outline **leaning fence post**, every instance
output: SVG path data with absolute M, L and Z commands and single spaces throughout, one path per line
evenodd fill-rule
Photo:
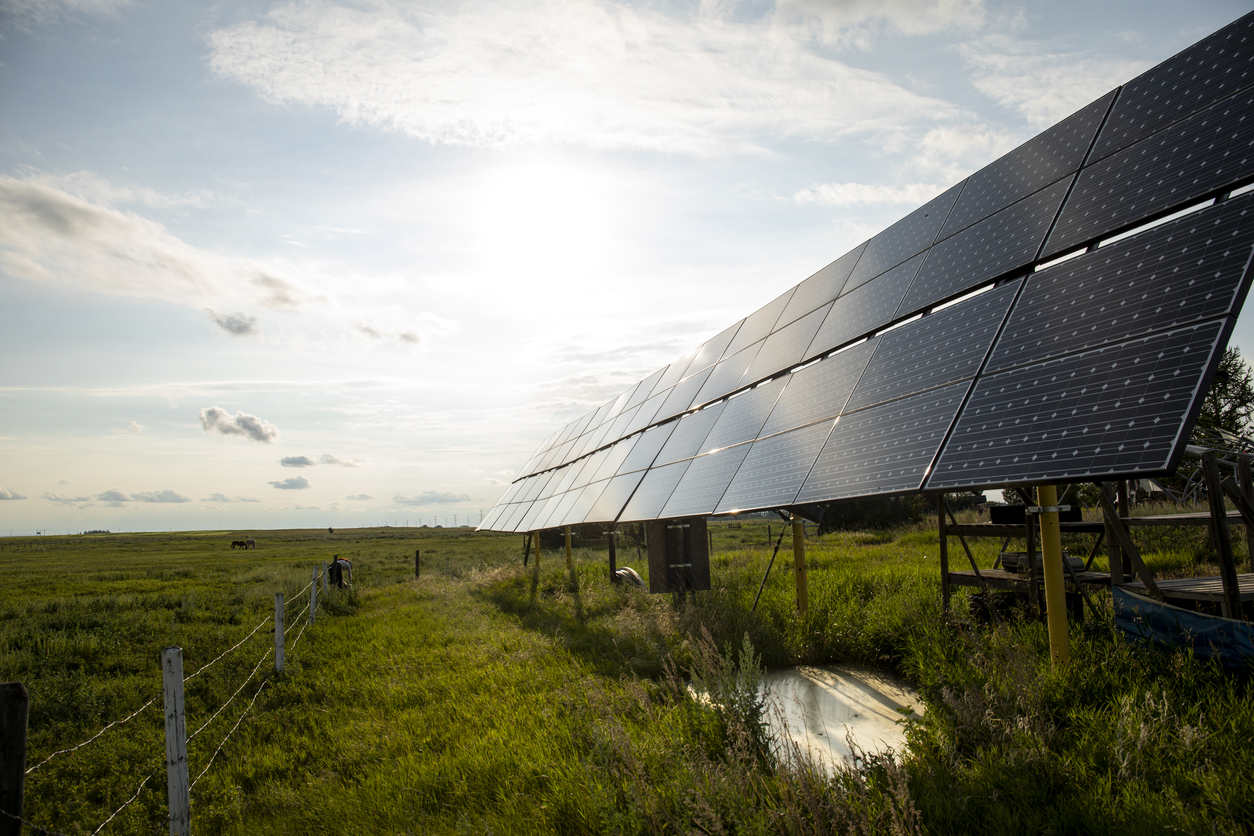
M 175 836 L 190 836 L 190 814 L 188 769 L 185 726 L 182 655 L 180 647 L 167 647 L 161 653 L 165 712 L 165 728 L 170 835 Z
M 0 684 L 0 813 L 6 814 L 0 819 L 0 836 L 21 836 L 23 808 L 24 781 L 26 765 L 25 753 L 29 707 L 29 697 L 24 685 L 19 682 Z
M 275 595 L 275 667 L 276 673 L 282 673 L 284 664 L 284 594 L 280 592 Z
M 314 625 L 317 595 L 318 575 L 318 567 L 315 563 L 313 570 L 310 598 L 309 613 L 309 620 L 308 622 L 310 626 Z

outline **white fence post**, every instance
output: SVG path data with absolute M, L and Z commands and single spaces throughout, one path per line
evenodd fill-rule
M 276 673 L 282 673 L 284 664 L 284 594 L 280 592 L 275 595 L 275 667 Z
M 163 679 L 169 813 L 169 831 L 172 836 L 190 836 L 190 806 L 184 706 L 182 654 L 180 647 L 167 647 L 161 653 Z
M 312 582 L 310 592 L 309 619 L 308 623 L 312 626 L 314 623 L 318 588 L 318 566 L 315 564 L 312 571 Z

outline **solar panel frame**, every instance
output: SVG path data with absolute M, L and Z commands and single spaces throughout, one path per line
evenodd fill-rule
M 778 320 L 776 331 L 834 300 L 839 296 L 868 242 L 864 242 L 798 284 Z
M 954 185 L 869 240 L 858 262 L 841 293 L 842 296 L 928 249 L 935 241 L 955 201 L 965 185 L 965 180 Z
M 689 466 L 690 459 L 652 468 L 646 472 L 643 479 L 617 518 L 617 522 L 627 522 L 657 519 L 660 513 Z
M 700 346 L 690 365 L 692 372 L 699 371 L 715 364 L 724 356 L 725 350 L 732 340 L 744 320 L 741 321 L 723 330 Z
M 658 454 L 653 466 L 656 467 L 695 456 L 699 452 L 704 441 L 725 408 L 725 403 L 718 403 L 696 412 L 681 417 L 676 428 Z
M 742 378 L 741 385 L 758 382 L 792 368 L 810 356 L 809 351 L 815 336 L 835 302 L 829 302 L 774 332 L 766 340 Z
M 694 398 L 691 405 L 702 405 L 718 399 L 739 388 L 746 373 L 765 344 L 764 339 L 725 359 L 715 366 Z
M 561 522 L 562 525 L 577 525 L 586 522 L 593 507 L 610 480 L 592 483 L 583 487 L 579 497 L 564 516 Z
M 725 351 L 725 355 L 730 356 L 765 338 L 774 331 L 779 319 L 797 289 L 795 285 L 746 318 L 734 338 Z
M 630 498 L 648 471 L 641 470 L 618 475 L 609 480 L 608 485 L 603 489 L 586 518 L 584 522 L 615 522 Z
M 756 439 L 785 387 L 786 378 L 780 378 L 760 385 L 727 401 L 722 412 L 698 449 L 698 454 L 706 454 L 713 450 Z
M 722 448 L 693 459 L 683 474 L 660 513 L 660 517 L 671 518 L 711 515 L 749 450 L 751 444 L 743 443 L 735 446 Z
M 668 423 L 650 428 L 643 433 L 633 449 L 620 467 L 619 474 L 631 472 L 652 466 L 662 448 L 678 425 L 679 421 L 673 421 Z
M 688 410 L 694 405 L 698 393 L 711 373 L 713 368 L 702 371 L 686 379 L 672 388 L 670 393 L 655 417 L 655 421 L 663 421 Z
M 892 321 L 926 255 L 924 251 L 861 286 L 857 290 L 838 299 L 825 318 L 805 354 L 813 357 L 880 329 Z

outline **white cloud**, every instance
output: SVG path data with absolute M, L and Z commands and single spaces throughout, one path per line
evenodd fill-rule
M 138 435 L 149 428 L 133 420 L 129 422 L 128 433 L 134 435 Z
M 225 410 L 216 406 L 201 409 L 199 415 L 205 434 L 240 435 L 262 443 L 272 443 L 278 439 L 279 431 L 275 425 L 256 416 L 238 410 L 233 417 Z
M 315 466 L 316 462 L 306 456 L 298 456 L 284 457 L 280 459 L 281 466 L 285 467 L 302 468 Z
M 393 502 L 405 506 L 423 506 L 431 504 L 451 504 L 472 501 L 468 495 L 449 492 L 426 491 L 416 496 L 410 497 L 399 495 L 393 496 Z
M 843 0 L 839 3 L 828 0 L 778 0 L 775 16 L 777 22 L 802 28 L 823 43 L 867 47 L 875 34 L 884 29 L 907 35 L 922 35 L 953 28 L 974 29 L 983 24 L 985 13 L 983 0 Z
M 27 498 L 27 497 L 9 489 L 0 486 L 0 500 L 22 500 Z
M 350 6 L 323 0 L 299 0 L 267 13 L 266 17 L 213 32 L 211 64 L 219 74 L 250 85 L 269 100 L 330 107 L 347 123 L 400 131 L 431 142 L 488 147 L 565 144 L 602 148 L 624 147 L 695 153 L 760 150 L 760 139 L 786 137 L 830 141 L 849 133 L 894 129 L 954 115 L 954 106 L 910 92 L 881 74 L 851 67 L 831 58 L 815 44 L 809 21 L 828 21 L 813 4 L 792 4 L 782 15 L 737 21 L 710 11 L 669 15 L 620 3 L 591 0 L 546 0 L 514 5 L 486 2 L 379 2 Z M 925 31 L 969 17 L 978 4 L 897 2 L 890 16 L 895 26 Z M 851 21 L 883 16 L 866 1 Z M 918 15 L 919 8 L 938 8 L 935 15 Z
M 311 483 L 301 475 L 283 480 L 267 482 L 273 487 L 282 490 L 301 490 L 311 488 Z
M 0 0 L 0 20 L 13 19 L 23 26 L 51 24 L 65 15 L 87 15 L 99 17 L 111 16 L 120 10 L 132 4 L 132 0 Z
M 360 466 L 364 463 L 363 460 L 357 459 L 350 461 L 340 459 L 330 454 L 323 454 L 319 459 L 320 463 L 326 465 L 332 465 L 350 468 L 355 468 Z
M 961 52 L 973 73 L 973 84 L 981 91 L 1003 106 L 1018 111 L 1032 128 L 1038 131 L 1050 126 L 1142 72 L 1149 65 L 1144 62 L 1111 58 L 1101 53 L 1085 53 L 1070 51 L 1060 45 L 1002 35 L 989 35 L 961 47 Z
M 239 497 L 231 498 L 219 492 L 213 493 L 200 501 L 205 502 L 225 503 L 236 502 L 255 503 L 260 502 L 257 498 Z
M 210 320 L 233 336 L 246 336 L 258 333 L 257 318 L 243 313 L 223 314 L 213 308 L 206 308 L 205 311 Z
M 26 181 L 53 188 L 95 204 L 126 205 L 141 205 L 154 208 L 169 209 L 192 206 L 201 207 L 209 205 L 215 196 L 212 192 L 201 190 L 185 194 L 167 194 L 145 186 L 137 185 L 120 186 L 92 172 L 81 170 L 77 172 L 60 174 L 31 171 Z
M 185 503 L 193 501 L 189 498 L 168 489 L 159 491 L 138 493 L 133 495 L 132 500 L 150 503 Z
M 369 495 L 363 493 L 346 497 L 346 499 L 356 501 L 367 501 L 372 499 L 373 497 Z
M 859 206 L 879 204 L 898 204 L 921 205 L 942 192 L 946 187 L 919 183 L 900 186 L 852 183 L 830 183 L 815 186 L 798 192 L 793 198 L 800 204 L 812 203 L 824 206 Z

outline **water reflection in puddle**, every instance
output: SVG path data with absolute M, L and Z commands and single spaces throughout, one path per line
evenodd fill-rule
M 848 739 L 863 753 L 882 752 L 890 748 L 899 751 L 906 745 L 903 718 L 922 715 L 924 709 L 912 690 L 905 684 L 873 669 L 854 666 L 805 666 L 766 672 L 762 680 L 768 693 L 766 716 L 769 734 L 780 755 L 795 750 L 831 774 L 839 763 L 850 764 L 851 754 Z

